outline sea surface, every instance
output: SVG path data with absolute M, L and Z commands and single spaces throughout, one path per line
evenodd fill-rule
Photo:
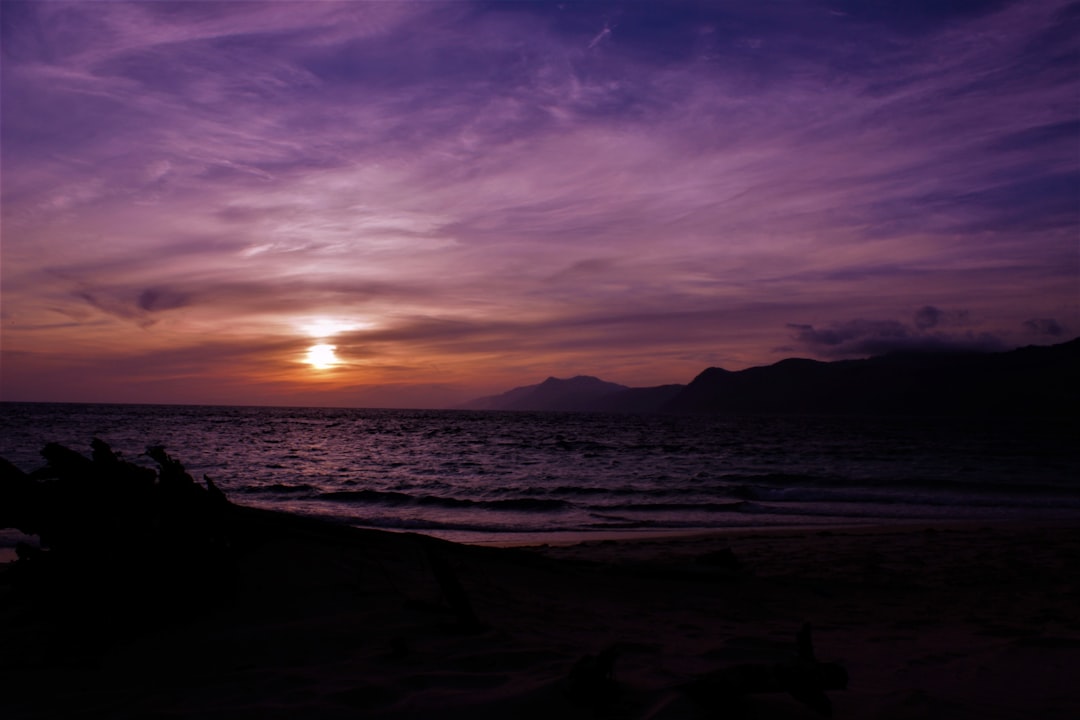
M 91 438 L 102 438 L 129 460 L 153 467 L 144 449 L 160 444 L 198 480 L 208 474 L 233 502 L 323 517 L 361 527 L 420 532 L 462 542 L 557 541 L 559 537 L 754 527 L 815 526 L 827 527 L 933 520 L 1014 519 L 1080 523 L 1080 419 L 813 417 L 716 417 L 535 412 L 385 410 L 302 408 L 0 403 L 0 455 L 28 472 L 44 464 L 38 451 L 48 442 L 58 442 L 89 456 Z

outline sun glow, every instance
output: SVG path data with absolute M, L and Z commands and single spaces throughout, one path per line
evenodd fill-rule
M 310 337 L 317 339 L 324 339 L 345 332 L 368 329 L 373 326 L 372 322 L 352 320 L 344 320 L 321 317 L 304 321 L 299 325 L 299 329 Z
M 326 370 L 346 363 L 336 354 L 337 346 L 329 343 L 334 336 L 344 333 L 367 329 L 374 326 L 368 321 L 320 316 L 310 317 L 295 321 L 294 329 L 308 336 L 315 343 L 307 348 L 304 360 L 314 370 Z
M 306 356 L 306 362 L 314 368 L 319 370 L 328 369 L 341 363 L 335 352 L 337 346 L 328 344 L 317 344 L 309 347 Z

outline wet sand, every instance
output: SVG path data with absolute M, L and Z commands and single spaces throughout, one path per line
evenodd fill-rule
M 1080 714 L 1080 528 L 1008 524 L 751 531 L 694 536 L 611 540 L 525 549 L 461 546 L 417 536 L 273 521 L 238 550 L 234 585 L 198 595 L 181 611 L 157 618 L 151 609 L 128 612 L 94 584 L 74 589 L 44 612 L 18 583 L 0 583 L 0 713 L 1 717 L 220 718 L 806 718 L 822 716 L 784 692 L 703 699 L 685 688 L 710 672 L 749 664 L 768 668 L 794 661 L 799 628 L 811 624 L 816 660 L 846 667 L 849 688 L 827 692 L 836 718 L 1075 718 Z M 600 656 L 607 648 L 614 659 L 613 673 L 589 683 L 587 655 Z M 113 610 L 81 602 L 81 593 L 105 595 Z

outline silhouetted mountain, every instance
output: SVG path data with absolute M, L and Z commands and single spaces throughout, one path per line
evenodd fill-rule
M 757 367 L 735 372 L 709 367 L 661 409 L 666 412 L 687 413 L 880 414 L 974 415 L 979 414 L 1076 414 L 1080 403 L 1080 339 L 1054 346 L 1033 346 L 1002 353 L 898 353 L 862 360 L 823 362 L 805 359 L 788 359 L 766 367 Z
M 586 411 L 641 413 L 659 412 L 682 413 L 795 414 L 1077 415 L 1080 407 L 1080 338 L 1054 346 L 1032 346 L 1001 353 L 895 353 L 867 359 L 826 362 L 796 358 L 735 372 L 708 367 L 688 385 L 667 385 L 649 388 L 630 388 L 584 375 L 565 380 L 550 377 L 540 384 L 517 388 L 503 394 L 477 399 L 462 407 L 469 409 Z
M 550 377 L 540 384 L 516 388 L 500 395 L 484 397 L 467 403 L 463 408 L 468 409 L 511 410 L 546 410 L 575 411 L 596 409 L 599 401 L 606 397 L 630 389 L 625 386 L 608 382 L 589 376 L 578 376 L 568 379 L 561 379 Z

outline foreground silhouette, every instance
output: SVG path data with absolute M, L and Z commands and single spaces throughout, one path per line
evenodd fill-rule
M 120 459 L 104 441 L 93 440 L 91 459 L 53 442 L 41 451 L 47 465 L 28 475 L 5 461 L 0 461 L 0 507 L 4 507 L 3 525 L 40 538 L 40 548 L 23 542 L 17 549 L 20 559 L 14 568 L 16 581 L 45 608 L 63 604 L 66 613 L 103 615 L 111 620 L 165 618 L 175 612 L 192 612 L 210 596 L 219 596 L 230 587 L 234 573 L 231 549 L 230 503 L 208 478 L 206 486 L 199 484 L 161 447 L 151 447 L 146 453 L 157 463 L 157 471 Z M 80 598 L 76 609 L 69 600 L 74 597 Z

